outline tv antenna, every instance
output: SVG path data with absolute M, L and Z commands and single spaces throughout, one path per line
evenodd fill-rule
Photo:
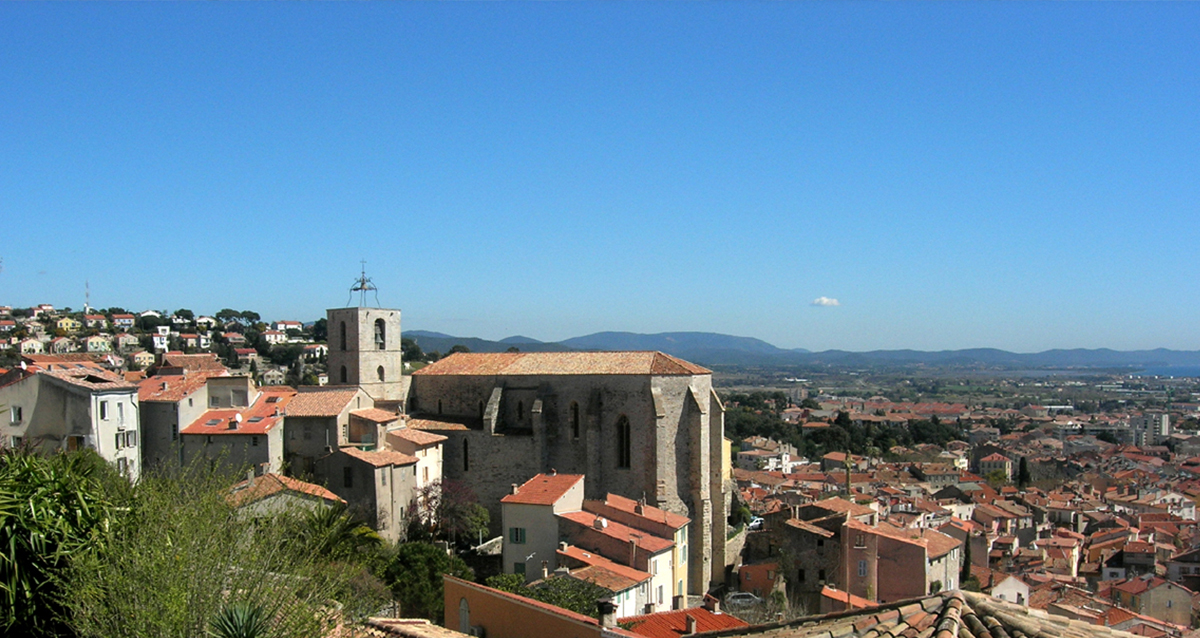
M 366 296 L 368 291 L 373 292 L 375 297 L 376 307 L 379 307 L 378 290 L 371 278 L 368 278 L 365 273 L 365 267 L 366 261 L 362 259 L 361 263 L 362 269 L 359 278 L 356 279 L 350 289 L 350 296 L 348 297 L 347 306 L 352 299 L 355 292 L 360 293 L 359 307 L 365 307 L 366 303 Z

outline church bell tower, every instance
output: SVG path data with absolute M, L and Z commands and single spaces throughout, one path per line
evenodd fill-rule
M 365 275 L 365 268 L 350 290 L 352 299 L 354 292 L 361 294 L 359 306 L 327 310 L 328 347 L 328 372 L 330 385 L 359 386 L 376 401 L 403 399 L 401 328 L 401 310 L 366 306 L 366 292 L 376 292 L 376 304 L 378 300 L 376 285 Z

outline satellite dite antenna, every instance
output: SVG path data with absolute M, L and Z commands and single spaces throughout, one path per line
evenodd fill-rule
M 360 294 L 360 298 L 359 307 L 365 307 L 366 303 L 366 295 L 369 290 L 374 293 L 376 303 L 376 307 L 379 307 L 378 293 L 377 288 L 371 279 L 365 275 L 365 260 L 361 261 L 362 268 L 359 279 L 357 278 L 350 289 L 350 295 L 347 302 L 347 307 L 356 291 Z

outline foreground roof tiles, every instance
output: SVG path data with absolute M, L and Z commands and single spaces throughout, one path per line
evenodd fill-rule
M 660 352 L 582 352 L 506 353 L 456 353 L 414 372 L 415 376 L 455 375 L 478 376 L 507 375 L 651 375 L 659 376 L 712 374 L 710 370 Z
M 728 614 L 712 612 L 703 607 L 693 608 L 622 618 L 617 621 L 635 633 L 652 638 L 675 638 L 689 634 L 688 621 L 689 617 L 695 621 L 697 632 L 748 627 L 748 623 Z
M 752 626 L 743 629 L 721 630 L 699 634 L 703 636 L 760 636 L 774 638 L 1119 638 L 1131 638 L 1134 634 L 1059 616 L 977 593 L 952 591 L 926 597 L 891 603 L 863 610 L 855 610 Z

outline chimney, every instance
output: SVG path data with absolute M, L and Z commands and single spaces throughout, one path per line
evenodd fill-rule
M 697 623 L 696 618 L 689 614 L 686 617 L 686 635 L 694 634 L 697 633 Z
M 597 601 L 597 607 L 600 619 L 600 623 L 603 628 L 612 628 L 616 627 L 616 607 L 610 598 L 602 598 Z
M 703 601 L 703 607 L 707 610 L 715 614 L 720 612 L 720 600 L 710 594 L 705 594 Z
M 247 469 L 247 488 L 252 488 L 255 483 L 255 473 L 254 469 Z
M 607 521 L 601 516 L 597 516 L 594 520 L 593 527 L 598 530 L 604 530 L 607 526 Z
M 643 497 L 636 502 L 635 509 L 635 514 L 640 515 L 644 515 L 644 512 L 646 504 L 645 498 Z
M 630 544 L 630 556 L 628 566 L 633 567 L 636 563 L 637 541 L 635 538 L 631 538 L 629 542 Z
M 556 476 L 557 473 L 555 468 L 550 468 L 549 473 L 548 471 L 547 476 Z
M 541 563 L 542 578 L 544 579 L 548 578 L 549 574 L 548 561 L 544 559 Z
M 511 494 L 517 494 L 519 490 L 519 485 L 515 483 L 514 483 L 512 484 L 511 485 Z
M 231 418 L 228 422 L 228 428 L 226 429 L 232 430 L 236 430 L 237 428 L 237 422 L 235 419 Z
M 565 553 L 568 549 L 568 543 L 564 541 L 560 542 L 558 546 L 558 550 Z

